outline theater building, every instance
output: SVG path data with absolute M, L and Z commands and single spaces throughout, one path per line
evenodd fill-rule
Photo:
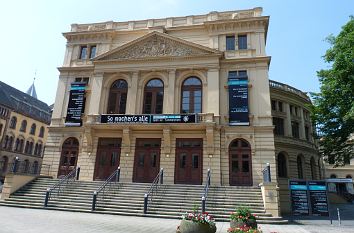
M 171 184 L 203 184 L 209 168 L 212 174 L 211 185 L 256 186 L 262 182 L 262 171 L 268 162 L 272 171 L 271 176 L 274 181 L 295 177 L 308 178 L 320 176 L 317 151 L 312 135 L 312 126 L 307 105 L 310 101 L 306 94 L 287 85 L 269 80 L 268 73 L 271 58 L 265 52 L 269 20 L 269 16 L 263 16 L 261 7 L 247 10 L 219 12 L 211 12 L 207 14 L 123 22 L 108 22 L 89 24 L 71 24 L 71 31 L 62 34 L 67 39 L 66 51 L 63 66 L 59 68 L 60 72 L 56 97 L 43 163 L 51 165 L 51 174 L 56 177 L 66 174 L 76 166 L 81 168 L 80 180 L 105 180 L 117 167 L 121 166 L 121 179 L 125 182 L 152 182 L 160 169 L 164 168 L 164 182 Z

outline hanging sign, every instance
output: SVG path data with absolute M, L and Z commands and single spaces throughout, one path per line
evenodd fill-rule
M 82 126 L 82 122 L 81 115 L 84 111 L 85 103 L 85 95 L 86 83 L 80 82 L 75 82 L 71 84 L 71 86 L 68 105 L 66 118 L 65 121 L 65 126 Z
M 248 80 L 247 76 L 238 76 L 236 72 L 230 72 L 228 81 L 229 95 L 229 125 L 236 126 L 249 126 L 249 119 L 248 96 Z

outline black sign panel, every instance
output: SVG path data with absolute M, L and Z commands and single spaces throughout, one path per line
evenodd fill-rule
M 229 72 L 228 86 L 229 88 L 229 125 L 240 126 L 240 125 L 249 126 L 249 120 L 248 97 L 248 80 L 247 76 L 238 76 L 238 72 Z
M 329 212 L 327 196 L 326 183 L 325 181 L 308 181 L 308 186 L 310 201 L 311 205 L 312 215 L 319 216 L 329 216 Z
M 82 124 L 81 115 L 84 109 L 85 101 L 85 93 L 86 83 L 79 82 L 75 82 L 71 84 L 71 86 L 69 99 L 66 118 L 65 123 L 66 126 L 81 126 Z
M 135 124 L 142 123 L 195 123 L 197 122 L 197 118 L 195 114 L 170 114 L 148 115 L 126 115 L 108 114 L 104 114 L 106 115 L 101 115 L 101 123 L 117 123 L 115 124 L 124 123 L 131 123 Z
M 306 181 L 289 181 L 290 192 L 292 208 L 292 211 L 294 215 L 309 215 L 309 203 L 307 193 L 307 185 Z

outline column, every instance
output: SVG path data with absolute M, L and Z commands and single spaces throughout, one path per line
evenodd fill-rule
M 301 108 L 299 108 L 300 115 L 301 121 L 299 125 L 299 133 L 300 139 L 302 139 L 306 140 L 305 129 L 304 118 L 303 109 Z
M 175 93 L 175 84 L 176 74 L 176 70 L 169 70 L 168 73 L 168 84 L 166 88 L 165 87 L 166 92 L 164 94 L 164 108 L 163 112 L 166 113 L 174 113 Z
M 103 73 L 99 72 L 101 73 L 95 73 L 93 77 L 92 76 L 91 87 L 91 93 L 90 98 L 88 115 L 93 115 L 100 114 L 99 108 L 100 106 L 102 92 L 103 80 Z
M 219 84 L 219 69 L 209 69 L 207 73 L 207 102 L 205 106 L 206 106 L 207 111 L 202 111 L 205 112 L 210 113 L 214 113 L 214 116 L 219 116 L 219 97 L 220 93 Z
M 136 114 L 135 108 L 136 110 L 136 104 L 138 100 L 137 96 L 138 86 L 138 77 L 139 73 L 137 72 L 133 72 L 131 76 L 131 83 L 129 86 L 128 92 L 127 95 L 127 99 L 126 114 Z
M 284 102 L 284 107 L 286 114 L 286 118 L 284 120 L 284 132 L 285 136 L 291 137 L 292 136 L 291 121 L 290 107 L 288 103 Z

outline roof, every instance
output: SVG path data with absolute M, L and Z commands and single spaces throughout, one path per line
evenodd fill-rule
M 42 122 L 48 124 L 50 123 L 51 115 L 51 110 L 47 104 L 27 94 L 0 81 L 0 105 L 3 105 L 11 109 L 16 112 L 34 119 Z

